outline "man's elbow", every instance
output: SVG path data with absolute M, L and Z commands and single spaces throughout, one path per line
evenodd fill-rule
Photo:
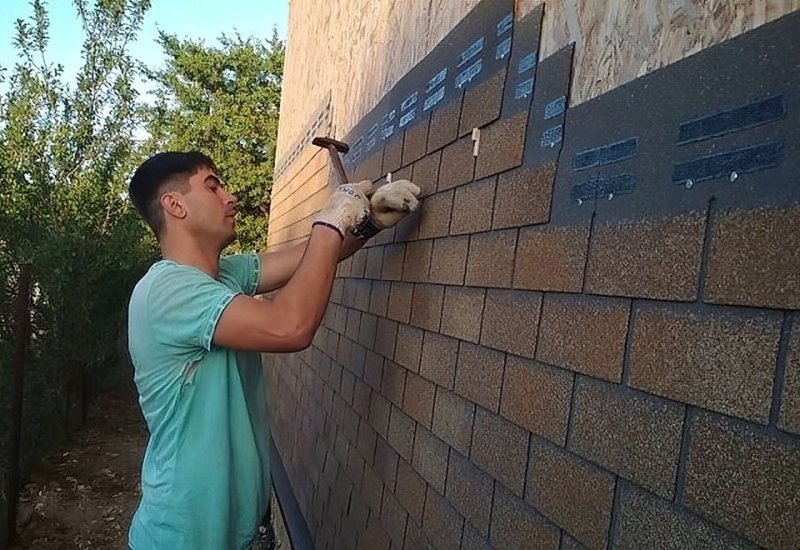
M 286 350 L 288 352 L 297 352 L 305 350 L 312 345 L 316 333 L 317 327 L 302 324 L 298 324 L 285 336 Z

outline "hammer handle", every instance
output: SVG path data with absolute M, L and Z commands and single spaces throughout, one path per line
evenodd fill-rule
M 344 184 L 348 183 L 348 179 L 343 166 L 338 150 L 332 145 L 328 143 L 327 148 L 329 151 L 333 165 L 333 167 L 337 175 L 340 184 Z

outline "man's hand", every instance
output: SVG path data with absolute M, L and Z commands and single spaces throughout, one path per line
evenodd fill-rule
M 364 219 L 353 232 L 357 239 L 369 239 L 382 230 L 393 226 L 418 207 L 419 203 L 417 197 L 420 192 L 420 188 L 408 180 L 397 180 L 381 187 L 372 195 L 370 203 L 371 209 L 370 216 Z
M 373 184 L 369 179 L 358 183 L 350 183 L 338 186 L 329 199 L 325 207 L 316 216 L 313 224 L 320 224 L 328 226 L 338 230 L 343 239 L 346 233 L 351 232 L 358 227 L 361 222 L 368 217 L 370 209 L 370 201 L 366 196 L 372 192 Z
M 380 187 L 372 196 L 370 202 L 372 223 L 379 231 L 393 226 L 418 207 L 419 202 L 417 198 L 420 192 L 420 188 L 409 180 L 398 180 Z

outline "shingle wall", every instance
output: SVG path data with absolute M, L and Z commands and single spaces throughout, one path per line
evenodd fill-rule
M 420 212 L 340 264 L 330 307 L 311 347 L 302 353 L 267 357 L 274 436 L 317 548 L 735 548 L 800 546 L 800 164 L 800 16 L 795 13 L 568 109 L 573 47 L 537 61 L 541 7 L 514 23 L 512 51 L 500 57 L 500 19 L 490 9 L 454 29 L 453 43 L 473 44 L 471 32 L 487 30 L 485 71 L 458 89 L 450 79 L 443 101 L 400 127 L 401 101 L 389 136 L 386 108 L 368 114 L 347 139 L 365 144 L 376 124 L 386 138 L 355 147 L 347 168 L 357 177 L 411 176 L 425 191 Z M 406 77 L 396 98 L 418 91 L 417 107 L 430 95 L 429 70 Z M 512 2 L 494 2 L 494 10 L 507 11 Z M 475 157 L 472 128 L 481 128 Z

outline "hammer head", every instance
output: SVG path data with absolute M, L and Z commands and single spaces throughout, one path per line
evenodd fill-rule
M 349 145 L 343 142 L 338 141 L 331 138 L 325 137 L 315 137 L 312 141 L 313 145 L 325 148 L 332 146 L 338 151 L 343 154 L 349 153 Z

